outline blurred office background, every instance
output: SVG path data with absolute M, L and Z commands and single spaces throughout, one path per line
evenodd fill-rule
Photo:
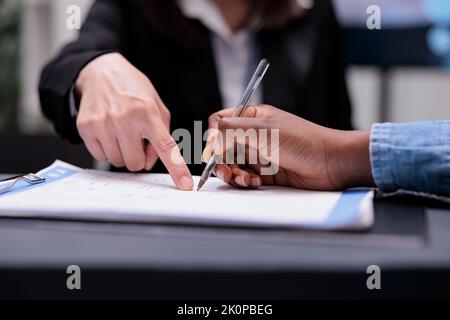
M 358 128 L 369 128 L 372 123 L 378 121 L 410 121 L 417 120 L 450 119 L 450 0 L 335 0 L 338 16 L 345 29 L 346 62 L 348 66 L 348 82 L 354 108 L 354 125 Z M 90 166 L 93 162 L 82 146 L 74 147 L 60 141 L 52 135 L 52 128 L 41 115 L 37 92 L 37 84 L 41 68 L 64 44 L 78 35 L 66 27 L 67 6 L 78 5 L 85 16 L 92 0 L 0 0 L 0 154 L 0 172 L 35 171 L 57 157 L 84 166 Z M 366 26 L 367 8 L 375 3 L 381 8 L 382 30 L 368 30 Z

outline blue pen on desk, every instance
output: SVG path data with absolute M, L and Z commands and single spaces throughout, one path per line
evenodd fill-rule
M 241 117 L 245 112 L 248 106 L 250 100 L 262 81 L 270 65 L 267 59 L 263 59 L 259 64 L 252 77 L 246 89 L 240 102 L 237 107 L 237 110 L 234 116 L 237 117 Z M 197 191 L 201 190 L 201 189 L 209 178 L 214 170 L 216 165 L 215 157 L 211 157 L 206 166 L 201 176 L 197 189 Z

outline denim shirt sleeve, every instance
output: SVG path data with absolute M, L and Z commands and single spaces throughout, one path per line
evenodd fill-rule
M 450 197 L 450 120 L 448 121 L 428 121 L 396 124 L 392 123 L 374 124 L 371 131 L 370 152 L 373 177 L 378 188 L 384 193 L 407 193 L 433 197 Z

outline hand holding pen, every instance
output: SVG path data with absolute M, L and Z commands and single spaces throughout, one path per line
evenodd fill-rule
M 254 93 L 258 88 L 264 77 L 270 65 L 266 59 L 263 59 L 259 64 L 252 77 L 246 89 L 240 102 L 237 107 L 235 117 L 240 117 L 244 114 L 249 102 L 251 99 Z M 198 192 L 202 188 L 213 172 L 216 166 L 216 161 L 215 157 L 211 157 L 206 166 L 202 174 L 198 185 L 197 190 Z

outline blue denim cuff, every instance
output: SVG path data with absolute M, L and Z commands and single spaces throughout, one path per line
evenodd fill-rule
M 373 177 L 376 185 L 379 189 L 386 190 L 395 190 L 394 178 L 391 169 L 389 157 L 389 150 L 390 146 L 389 141 L 391 134 L 390 130 L 391 124 L 386 123 L 384 124 L 374 124 L 371 129 L 370 150 L 371 165 Z
M 400 191 L 426 193 L 432 195 L 450 196 L 450 121 L 425 121 L 421 122 L 393 124 L 395 123 L 374 124 L 372 128 L 370 146 L 371 163 L 373 176 L 376 184 L 383 193 L 390 193 Z

